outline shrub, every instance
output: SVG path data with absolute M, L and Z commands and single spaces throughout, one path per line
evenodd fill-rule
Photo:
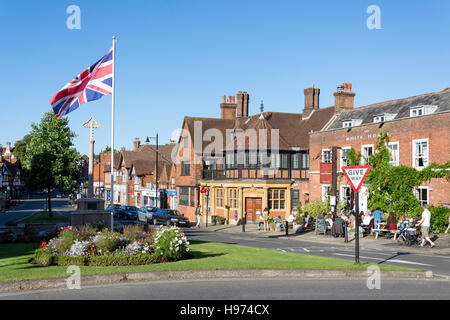
M 60 253 L 62 253 L 68 250 L 70 250 L 70 248 L 74 242 L 74 241 L 79 239 L 78 233 L 77 230 L 67 229 L 63 229 L 59 234 L 58 238 L 62 240 L 62 245 L 67 249 Z
M 74 257 L 66 255 L 61 255 L 59 256 L 55 256 L 53 259 L 53 264 L 55 264 L 59 266 L 68 266 L 73 265 L 82 266 L 86 265 L 87 257 L 83 256 L 78 256 Z
M 432 206 L 428 209 L 431 211 L 431 223 L 430 232 L 437 233 L 443 233 L 447 229 L 448 223 L 448 218 L 450 214 L 450 208 L 441 205 L 441 206 L 436 207 Z
M 96 248 L 99 253 L 111 252 L 118 248 L 119 238 L 117 234 L 109 231 L 105 229 L 102 233 L 98 235 L 96 240 L 95 243 Z
M 308 212 L 312 218 L 317 218 L 315 217 L 320 216 L 329 211 L 328 205 L 326 202 L 318 201 L 312 201 L 307 203 L 306 203 L 304 207 L 304 212 Z
M 297 215 L 296 218 L 295 223 L 299 225 L 303 224 L 305 222 L 305 218 L 303 216 L 299 215 Z
M 154 254 L 147 254 L 140 253 L 133 255 L 120 255 L 92 256 L 89 258 L 88 265 L 91 266 L 115 266 L 136 265 L 142 265 L 156 263 L 160 261 L 159 257 Z
M 35 261 L 38 265 L 43 266 L 48 266 L 52 264 L 53 257 L 51 253 L 46 252 L 44 248 L 40 248 L 36 250 L 35 249 L 34 258 Z
M 136 240 L 141 239 L 145 236 L 145 232 L 144 231 L 143 226 L 135 224 L 131 224 L 124 227 L 122 232 L 124 237 L 130 240 Z
M 186 256 L 186 253 L 189 252 L 189 243 L 184 233 L 179 228 L 171 226 L 173 227 L 161 227 L 156 233 L 154 237 L 154 250 L 155 254 L 164 258 L 168 260 L 177 260 L 181 259 Z

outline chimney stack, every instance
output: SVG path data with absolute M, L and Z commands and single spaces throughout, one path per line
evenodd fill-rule
M 140 138 L 135 138 L 134 141 L 133 145 L 134 145 L 133 151 L 137 151 L 139 149 L 140 145 Z
M 220 104 L 221 112 L 221 119 L 235 119 L 236 117 L 236 113 L 237 105 L 235 102 L 235 97 L 233 96 L 229 96 L 228 100 L 224 94 L 222 104 Z
M 345 110 L 349 110 L 354 108 L 354 99 L 355 93 L 351 91 L 352 87 L 352 83 L 343 83 L 343 84 L 337 87 L 337 91 L 334 93 L 335 99 L 335 103 L 334 107 L 335 109 L 335 113 L 338 114 Z
M 319 88 L 315 88 L 313 83 L 312 87 L 311 87 L 304 89 L 305 100 L 302 115 L 303 119 L 309 116 L 313 110 L 315 110 L 319 109 L 319 100 L 320 90 Z
M 237 95 L 237 117 L 248 117 L 248 110 L 249 96 L 247 92 L 245 92 L 239 91 Z

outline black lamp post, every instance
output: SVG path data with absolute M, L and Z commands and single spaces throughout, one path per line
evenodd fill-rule
M 158 190 L 159 186 L 158 181 L 159 176 L 158 173 L 158 155 L 159 151 L 158 146 L 158 134 L 157 132 L 156 137 L 147 137 L 146 142 L 146 143 L 150 143 L 150 139 L 156 139 L 156 151 L 155 155 L 156 159 L 156 175 L 155 179 L 156 183 L 156 207 L 160 207 L 158 205 Z

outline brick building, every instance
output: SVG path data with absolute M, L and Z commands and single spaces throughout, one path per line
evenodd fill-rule
M 341 167 L 346 164 L 346 151 L 352 148 L 362 154 L 361 164 L 365 163 L 368 157 L 375 152 L 374 148 L 380 131 L 387 131 L 390 139 L 388 147 L 391 152 L 391 165 L 403 165 L 416 168 L 420 170 L 432 163 L 442 164 L 448 162 L 450 158 L 450 89 L 406 98 L 378 103 L 353 109 L 353 96 L 349 87 L 338 88 L 338 92 L 348 92 L 348 105 L 342 112 L 336 114 L 332 121 L 322 131 L 310 133 L 310 184 L 311 200 L 325 200 L 332 185 L 320 183 L 320 162 L 331 162 L 331 148 L 335 146 L 340 147 L 337 157 L 338 161 L 337 166 L 338 172 L 342 172 Z M 450 183 L 444 179 L 434 179 L 417 187 L 414 191 L 421 202 L 436 205 L 444 203 L 450 203 Z M 350 187 L 344 177 L 338 180 L 338 193 L 340 201 L 348 201 L 350 196 Z M 368 198 L 367 191 L 368 185 L 364 184 L 361 188 L 359 202 L 361 210 L 366 210 Z
M 319 108 L 319 89 L 312 87 L 304 90 L 305 104 L 302 113 L 263 112 L 252 116 L 248 115 L 249 95 L 245 92 L 239 92 L 236 97 L 224 97 L 220 109 L 221 118 L 214 119 L 185 117 L 183 124 L 183 132 L 178 143 L 175 181 L 179 194 L 179 210 L 192 220 L 195 220 L 195 206 L 200 202 L 204 213 L 207 203 L 210 210 L 210 216 L 222 216 L 231 224 L 238 223 L 246 212 L 247 221 L 257 221 L 264 208 L 269 208 L 273 216 L 285 218 L 300 201 L 304 202 L 308 200 L 309 160 L 309 132 L 321 130 L 327 124 L 335 113 L 335 107 Z M 208 198 L 204 193 L 199 193 L 200 187 L 205 187 L 210 190 Z M 216 148 L 210 148 L 212 140 Z

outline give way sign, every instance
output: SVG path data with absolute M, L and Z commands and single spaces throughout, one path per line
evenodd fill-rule
M 342 169 L 347 179 L 355 193 L 358 192 L 362 185 L 367 175 L 371 168 L 371 166 L 349 166 L 345 167 L 345 165 Z

